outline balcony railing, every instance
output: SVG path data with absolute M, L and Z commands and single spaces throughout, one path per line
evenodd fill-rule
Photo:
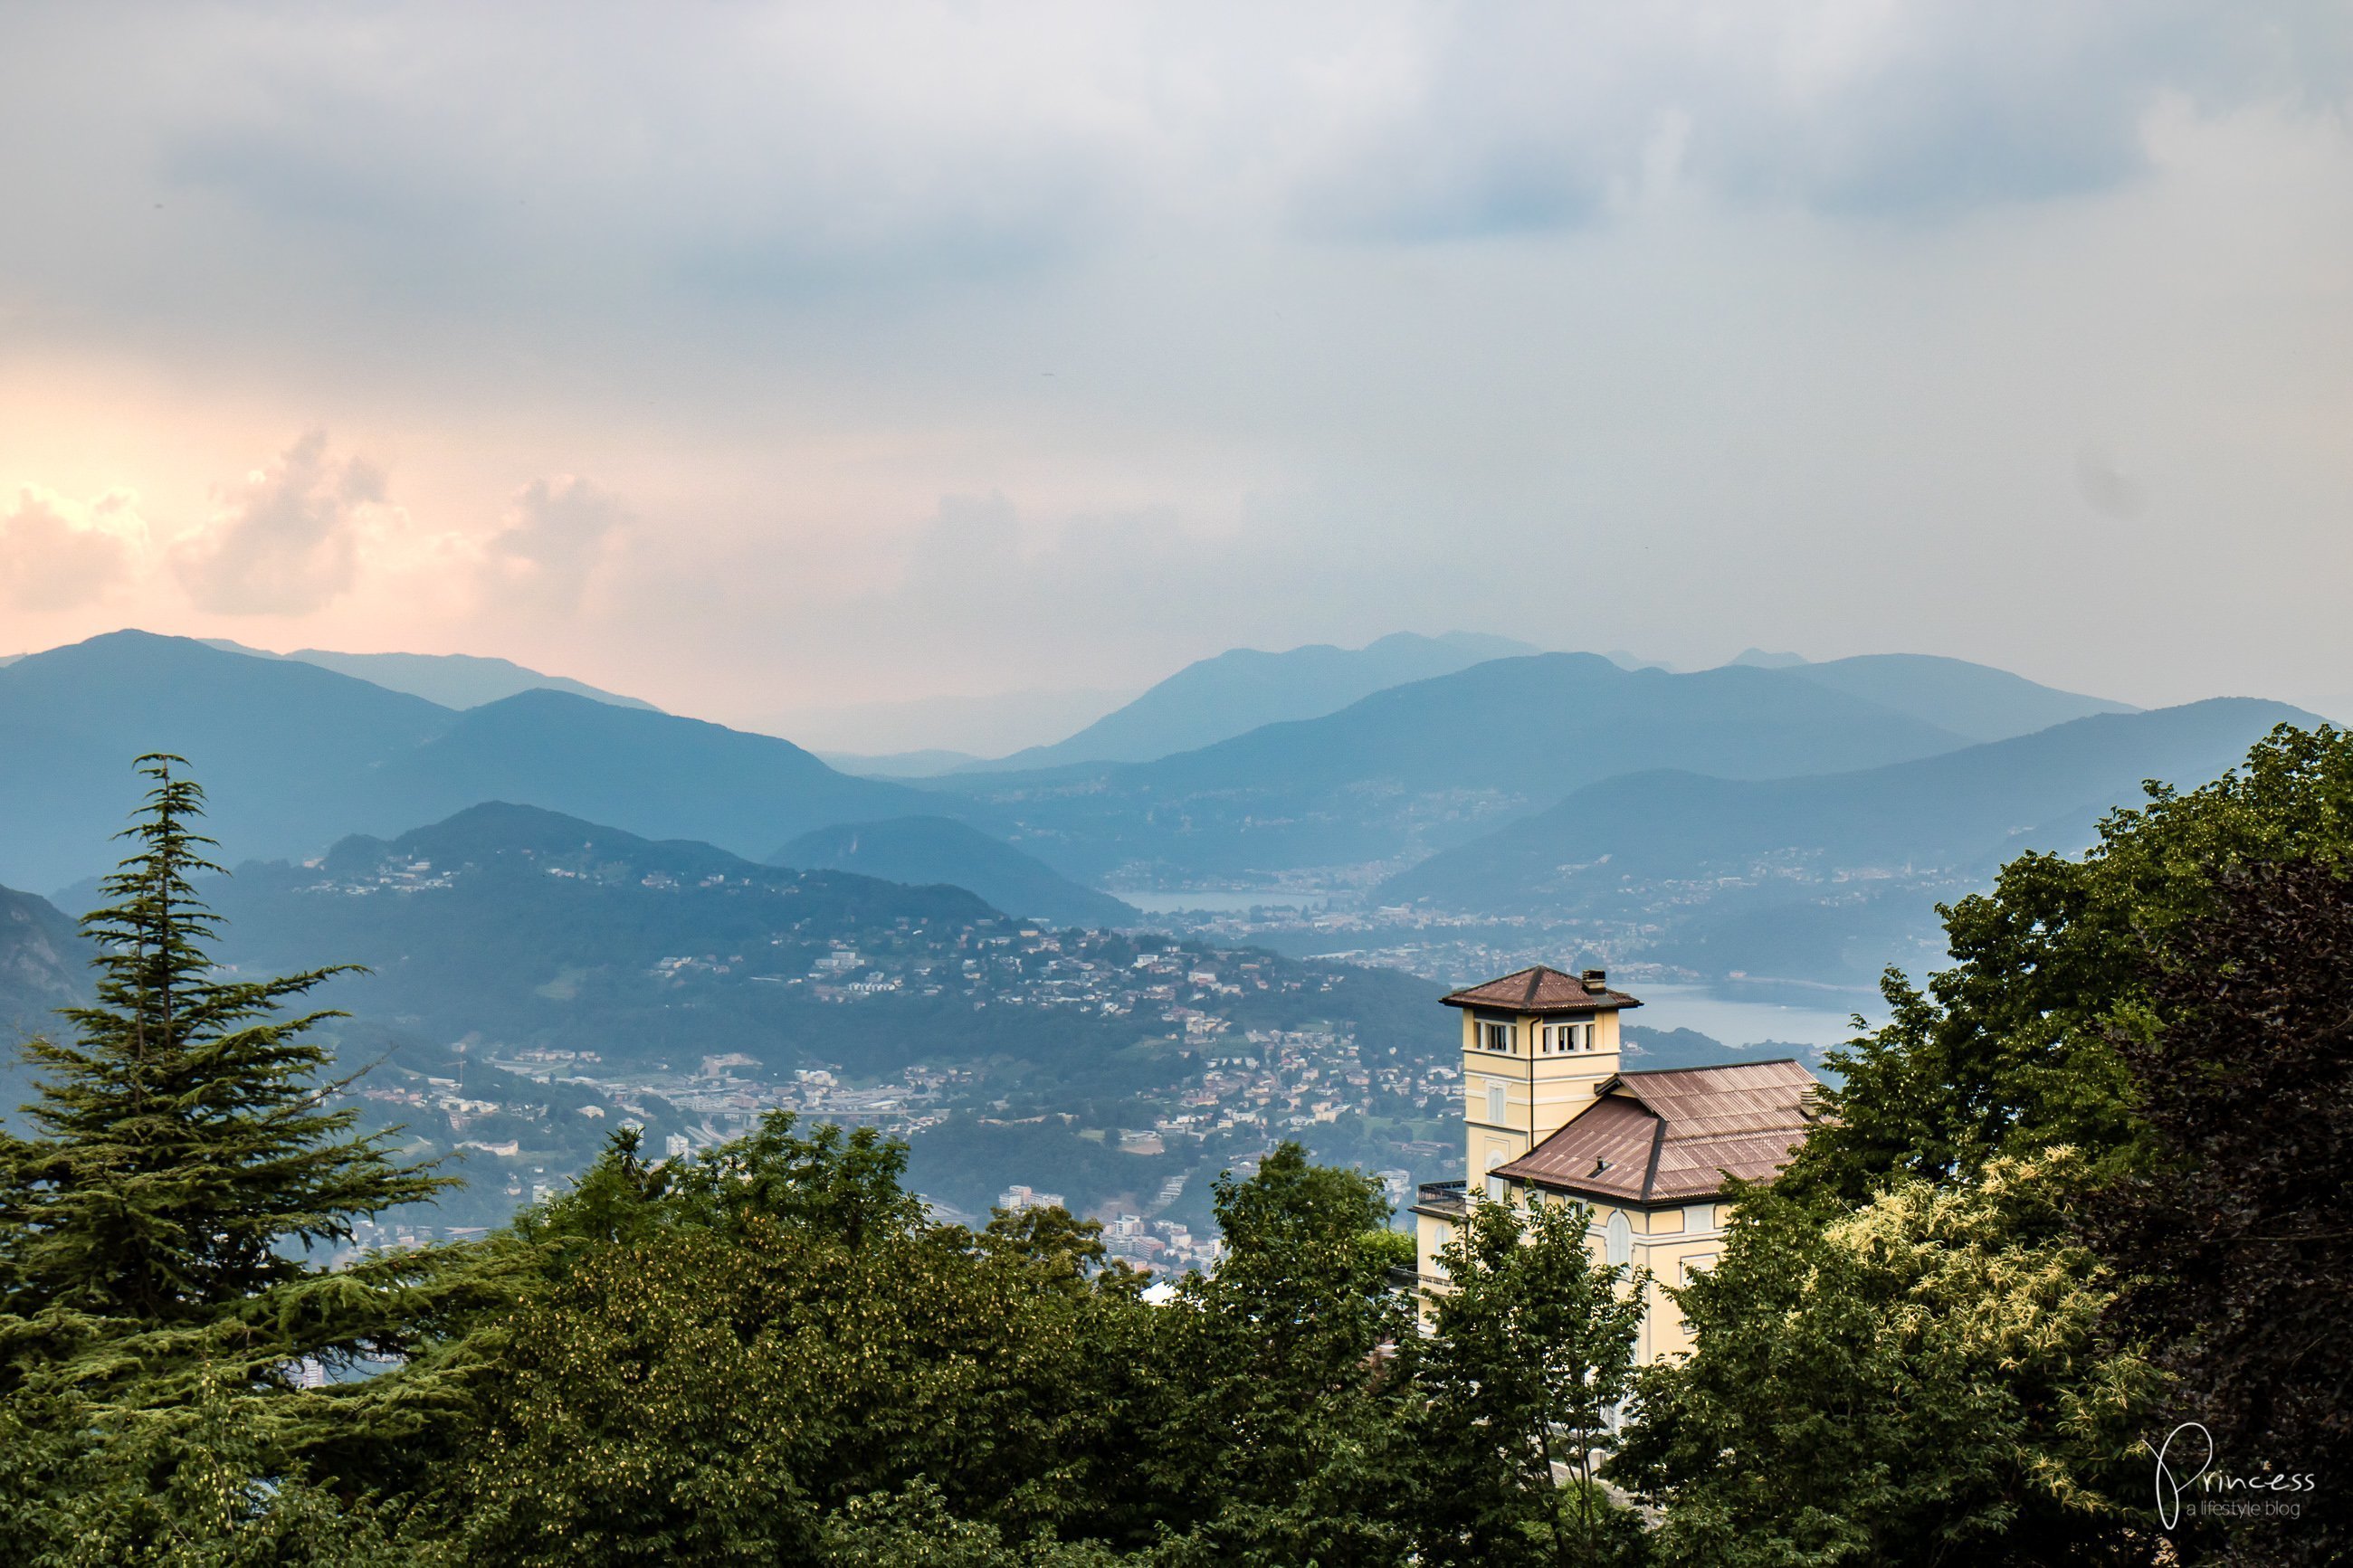
M 1467 1211 L 1466 1183 L 1462 1181 L 1449 1182 L 1419 1184 L 1415 1209 L 1449 1216 L 1459 1216 Z

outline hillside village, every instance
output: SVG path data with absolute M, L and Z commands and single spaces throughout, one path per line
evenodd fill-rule
M 909 923 L 823 948 L 797 973 L 767 973 L 793 938 L 788 931 L 746 952 L 658 955 L 640 979 L 674 997 L 749 988 L 813 1008 L 821 1041 L 826 1016 L 915 1003 L 1086 1018 L 1110 1041 L 1151 1041 L 1152 1072 L 1112 1102 L 1092 1095 L 1075 1104 L 1027 1065 L 954 1057 L 909 1062 L 892 1072 L 818 1048 L 774 1066 L 744 1050 L 704 1050 L 691 1059 L 659 1058 L 552 1036 L 525 1044 L 483 1039 L 450 1047 L 438 1072 L 393 1060 L 355 1090 L 373 1121 L 403 1125 L 417 1149 L 458 1155 L 485 1197 L 523 1202 L 558 1188 L 614 1129 L 640 1127 L 656 1154 L 678 1158 L 741 1135 L 771 1110 L 880 1130 L 914 1143 L 921 1165 L 930 1141 L 1054 1129 L 1122 1157 L 1070 1198 L 1115 1222 L 1130 1209 L 1098 1205 L 1123 1196 L 1139 1218 L 1177 1237 L 1132 1249 L 1138 1261 L 1179 1269 L 1208 1256 L 1181 1238 L 1206 1217 L 1207 1183 L 1223 1167 L 1249 1164 L 1282 1137 L 1305 1137 L 1378 1172 L 1401 1203 L 1416 1166 L 1438 1156 L 1437 1135 L 1457 1096 L 1459 1073 L 1434 1032 L 1419 1050 L 1388 1032 L 1376 1048 L 1345 1023 L 1310 1018 L 1294 1028 L 1253 1022 L 1273 1002 L 1308 1016 L 1350 984 L 1350 971 L 1297 963 L 1261 950 L 984 919 L 968 929 L 935 931 Z M 384 891 L 426 896 L 463 887 L 467 871 L 412 861 L 364 878 L 313 882 L 308 891 L 345 900 Z M 970 1220 L 1009 1184 L 1060 1192 L 1069 1174 L 1043 1153 L 1035 1168 L 1009 1168 L 934 1196 L 943 1214 Z M 488 1216 L 453 1198 L 454 1215 L 404 1215 L 383 1236 L 407 1244 L 476 1233 Z

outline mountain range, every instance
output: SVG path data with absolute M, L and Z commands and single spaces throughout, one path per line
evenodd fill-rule
M 1535 653 L 1531 645 L 1494 635 L 1454 632 L 1433 637 L 1398 632 L 1356 650 L 1314 644 L 1276 653 L 1240 647 L 1188 665 L 1107 715 L 1057 743 L 1029 748 L 995 761 L 965 763 L 954 772 L 1017 772 L 1055 768 L 1073 763 L 1145 762 L 1217 743 L 1268 724 L 1314 718 L 1334 712 L 1385 689 L 1456 671 L 1487 660 Z
M 551 676 L 502 658 L 466 655 L 425 655 L 398 652 L 359 654 L 306 648 L 281 654 L 220 638 L 206 638 L 206 646 L 261 658 L 295 660 L 424 698 L 441 706 L 460 710 L 479 706 L 530 689 L 554 689 L 623 707 L 650 709 L 655 705 L 605 690 L 565 677 Z
M 50 1027 L 54 1008 L 83 1001 L 88 992 L 85 952 L 77 924 L 45 898 L 0 886 L 0 1053 L 21 1036 Z
M 942 802 L 902 786 L 839 773 L 787 741 L 539 688 L 461 711 L 299 660 L 258 658 L 185 639 L 125 630 L 23 658 L 0 668 L 0 883 L 51 889 L 95 876 L 116 859 L 111 840 L 142 793 L 132 759 L 158 750 L 182 755 L 212 795 L 211 828 L 226 858 L 312 856 L 351 831 L 393 833 L 487 800 L 504 799 L 569 811 L 653 836 L 702 838 L 754 858 L 816 826 L 940 811 Z
M 1545 806 L 1584 784 L 1629 771 L 1671 766 L 1730 778 L 1756 778 L 1873 766 L 1959 748 L 1967 739 L 1926 719 L 1780 670 L 1732 667 L 1685 675 L 1621 668 L 1599 655 L 1555 653 L 1485 661 L 1447 675 L 1389 688 L 1322 718 L 1266 725 L 1217 744 L 1145 763 L 925 780 L 933 791 L 957 790 L 1004 822 L 1010 840 L 1081 881 L 1117 877 L 1247 876 L 1288 868 L 1407 861 Z
M 2138 711 L 2127 705 L 2042 686 L 2010 672 L 1954 658 L 1906 654 L 1865 655 L 1817 663 L 1751 651 L 1743 657 L 1760 668 L 1778 668 L 1811 683 L 1897 710 L 1975 742 L 1997 741 L 2094 714 Z
M 1580 788 L 1552 807 L 1436 855 L 1387 880 L 1372 896 L 1381 903 L 1651 928 L 1645 956 L 1719 977 L 1732 971 L 1828 979 L 1862 979 L 1933 933 L 1936 899 L 1953 889 L 1982 885 L 2000 863 L 2029 849 L 2077 853 L 2093 841 L 2100 816 L 2137 800 L 2147 779 L 2194 788 L 2226 772 L 2274 725 L 2320 721 L 2284 703 L 2218 699 L 2151 711 L 2096 714 L 2020 736 L 1868 770 L 1768 780 L 1737 780 L 1665 769 L 1622 774 Z
M 809 1063 L 849 1064 L 860 1078 L 918 1061 L 1029 1063 L 1065 1085 L 1123 1082 L 1152 1069 L 1129 1046 L 1170 1030 L 1157 1010 L 1100 1005 L 1127 994 L 1133 944 L 1113 937 L 1090 993 L 1066 995 L 1014 945 L 1050 943 L 1052 937 L 955 886 L 912 886 L 842 871 L 761 866 L 702 842 L 656 841 L 540 808 L 491 802 L 388 840 L 353 835 L 313 865 L 251 861 L 201 889 L 226 924 L 219 957 L 239 973 L 277 973 L 335 962 L 364 964 L 370 973 L 338 978 L 320 994 L 329 1004 L 432 1037 L 597 1052 L 608 1065 L 681 1072 L 701 1055 L 745 1052 L 769 1072 Z M 1351 973 L 1339 995 L 1282 992 L 1233 1005 L 1263 1008 L 1289 994 L 1293 1017 L 1348 1016 L 1386 1044 L 1421 1037 L 1429 986 L 1402 975 Z M 1293 977 L 1341 973 L 1264 955 L 1262 963 Z
M 1153 719 L 1175 735 L 1237 681 L 1292 704 L 1326 700 L 1396 668 L 1476 659 L 1447 673 L 1385 688 L 1328 714 L 1262 725 L 1210 745 L 1137 763 L 1097 763 L 907 783 L 847 775 L 787 741 L 539 686 L 460 710 L 301 659 L 256 658 L 183 639 L 121 631 L 0 666 L 0 817 L 16 829 L 0 840 L 0 882 L 50 889 L 93 877 L 112 860 L 109 838 L 139 796 L 129 761 L 148 749 L 182 754 L 214 796 L 213 827 L 227 858 L 312 858 L 345 833 L 393 834 L 491 799 L 537 805 L 657 839 L 697 839 L 754 860 L 815 832 L 858 824 L 867 834 L 801 851 L 829 862 L 849 853 L 902 880 L 983 885 L 1042 919 L 1127 920 L 1091 893 L 1112 879 L 1261 879 L 1304 868 L 1401 865 L 1472 839 L 1614 774 L 1666 767 L 1732 781 L 1843 772 L 1964 749 L 1972 740 L 2113 705 L 2051 689 L 1981 666 L 1903 656 L 1672 674 L 1573 653 L 1479 658 L 1496 645 L 1461 635 L 1202 661 L 1125 709 L 1130 741 Z

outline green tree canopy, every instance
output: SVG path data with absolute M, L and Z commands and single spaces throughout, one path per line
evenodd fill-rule
M 1428 1563 L 1594 1564 L 1629 1560 L 1640 1531 L 1632 1515 L 1609 1506 L 1594 1479 L 1593 1457 L 1616 1442 L 1608 1417 L 1630 1392 L 1648 1277 L 1594 1262 L 1587 1236 L 1592 1211 L 1582 1204 L 1553 1203 L 1524 1209 L 1505 1203 L 1478 1203 L 1441 1255 L 1451 1289 L 1437 1298 L 1432 1331 L 1423 1357 L 1422 1454 L 1429 1467 L 1421 1505 L 1420 1555 Z
M 2187 794 L 2151 784 L 2149 805 L 2106 816 L 2096 846 L 2080 859 L 2030 853 L 2003 867 L 1990 893 L 1965 898 L 1944 910 L 1953 966 L 1934 975 L 1925 991 L 1892 970 L 1882 985 L 1894 1014 L 1891 1022 L 1831 1058 L 1841 1079 L 1825 1098 L 1832 1119 L 1808 1140 L 1782 1180 L 1788 1190 L 1854 1205 L 1894 1180 L 1963 1176 L 2000 1153 L 2024 1154 L 2061 1142 L 2079 1150 L 2082 1177 L 2096 1184 L 2150 1158 L 2150 1132 L 2117 1042 L 2126 1025 L 2160 1003 L 2150 989 L 2151 956 L 2219 906 L 2220 889 L 2235 867 L 2297 861 L 2341 870 L 2353 864 L 2353 735 L 2327 727 L 2310 732 L 2282 725 L 2223 779 Z
M 2344 867 L 2307 861 L 2246 865 L 2224 879 L 2215 911 L 2190 922 L 2149 964 L 2149 1012 L 2116 1041 L 2154 1136 L 2155 1160 L 2088 1200 L 2086 1231 L 2125 1281 L 2114 1317 L 2122 1330 L 2149 1342 L 2174 1382 L 2160 1426 L 2194 1419 L 2209 1429 L 2218 1467 L 2241 1475 L 2306 1473 L 2336 1489 L 2353 1469 L 2353 1225 L 2347 1217 L 2348 1173 L 2353 1173 L 2353 879 Z M 2353 1507 L 2339 1494 L 2295 1492 L 2293 1520 L 2257 1512 L 2233 1521 L 2232 1533 L 2245 1554 L 2263 1560 L 2321 1564 L 2353 1557 Z
M 1393 1234 L 1378 1181 L 1356 1172 L 1311 1165 L 1299 1144 L 1283 1142 L 1247 1182 L 1222 1175 L 1215 1197 L 1227 1252 L 1212 1274 L 1187 1276 L 1176 1300 L 1152 1321 L 1145 1382 L 1134 1395 L 1141 1441 L 1134 1482 L 1180 1562 L 1356 1563 L 1401 1561 L 1409 1542 L 1403 1521 L 1409 1470 L 1401 1415 L 1412 1389 L 1418 1345 L 1410 1302 L 1389 1284 Z
M 627 1131 L 575 1190 L 525 1218 L 521 1229 L 545 1248 L 554 1273 L 545 1292 L 476 1331 L 484 1375 L 453 1459 L 440 1472 L 434 1508 L 471 1558 L 491 1563 L 811 1561 L 915 1511 L 945 1510 L 974 1542 L 1020 1543 L 1090 1528 L 1116 1411 L 1104 1396 L 1107 1348 L 1120 1342 L 1122 1317 L 1144 1311 L 1125 1271 L 1085 1272 L 1102 1256 L 1095 1227 L 1062 1216 L 1003 1216 L 981 1235 L 933 1222 L 900 1184 L 905 1145 L 827 1124 L 803 1133 L 789 1113 L 773 1113 L 750 1135 L 690 1162 L 648 1166 Z
M 1689 1362 L 1647 1368 L 1640 1384 L 1642 1416 L 1608 1472 L 1665 1510 L 1655 1544 L 1662 1563 L 1718 1568 L 2067 1563 L 2146 1560 L 2147 1466 L 2131 1457 L 2153 1380 L 2146 1366 L 2105 1343 L 2101 1321 L 2112 1296 L 2104 1265 L 2070 1235 L 2057 1195 L 2080 1184 L 2079 1156 L 2058 1150 L 2030 1160 L 1997 1159 L 1964 1185 L 1906 1182 L 1826 1226 L 1808 1206 L 1769 1188 L 1744 1187 L 1719 1266 L 1671 1292 L 1698 1334 Z

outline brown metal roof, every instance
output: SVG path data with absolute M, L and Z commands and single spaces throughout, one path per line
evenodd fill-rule
M 1813 1123 L 1808 1113 L 1818 1081 L 1795 1060 L 1781 1059 L 1708 1068 L 1621 1073 L 1596 1089 L 1599 1100 L 1520 1158 L 1492 1173 L 1609 1202 L 1661 1205 L 1704 1200 L 1720 1193 L 1725 1176 L 1768 1181 L 1778 1173 Z
M 1454 992 L 1442 998 L 1442 1005 L 1535 1015 L 1592 1012 L 1624 1009 L 1642 1005 L 1636 997 L 1609 988 L 1597 980 L 1591 988 L 1580 978 L 1544 965 L 1535 965 L 1481 984 Z

